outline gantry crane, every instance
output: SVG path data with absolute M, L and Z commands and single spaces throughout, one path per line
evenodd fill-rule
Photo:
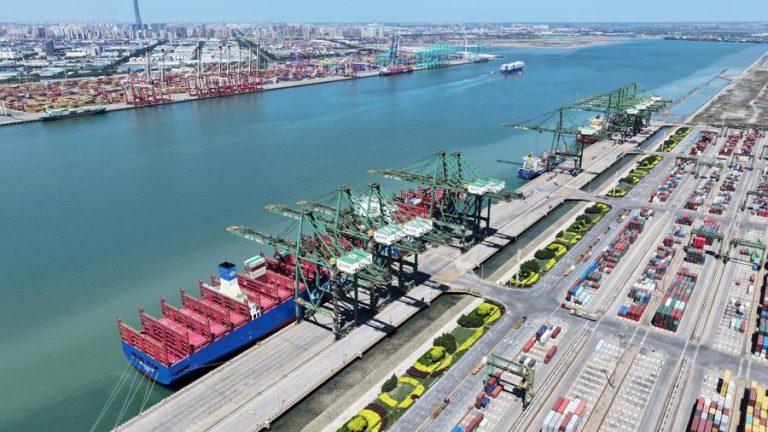
M 319 314 L 329 316 L 333 321 L 333 333 L 339 339 L 358 322 L 359 306 L 359 288 L 362 284 L 366 286 L 375 286 L 387 283 L 388 274 L 373 264 L 371 254 L 354 246 L 351 242 L 340 237 L 327 229 L 327 225 L 310 211 L 297 211 L 276 206 L 268 206 L 269 210 L 279 212 L 298 220 L 292 228 L 296 233 L 295 240 L 260 232 L 251 228 L 233 225 L 227 228 L 229 232 L 250 240 L 259 242 L 290 253 L 295 257 L 294 291 L 297 321 Z M 308 277 L 303 270 L 307 264 L 314 265 L 315 274 Z
M 486 385 L 490 379 L 497 371 L 502 371 L 498 381 L 510 384 L 522 393 L 523 405 L 523 409 L 527 409 L 534 396 L 534 389 L 535 371 L 534 369 L 509 360 L 492 352 L 485 365 L 485 370 L 484 385 Z M 519 378 L 519 380 L 511 381 L 509 375 Z
M 443 151 L 439 151 L 433 156 L 427 159 L 426 171 L 391 169 L 369 170 L 369 174 L 378 174 L 386 177 L 415 183 L 421 185 L 418 191 L 402 192 L 399 196 L 395 196 L 396 201 L 418 203 L 426 212 L 426 216 L 434 219 L 439 226 L 451 233 L 459 242 L 460 249 L 465 250 L 472 246 L 483 237 L 490 225 L 491 201 L 520 198 L 519 194 L 507 191 L 504 182 L 493 178 L 480 176 L 475 168 L 457 152 L 448 155 Z M 419 195 L 414 199 L 413 194 Z
M 636 83 L 631 83 L 606 93 L 580 99 L 573 103 L 559 108 L 550 113 L 531 120 L 517 123 L 503 123 L 501 127 L 505 127 L 552 133 L 553 138 L 550 156 L 547 160 L 547 170 L 549 171 L 562 162 L 568 160 L 574 160 L 573 174 L 579 173 L 582 168 L 584 146 L 605 139 L 611 138 L 615 134 L 619 134 L 622 139 L 636 135 L 649 125 L 652 114 L 662 110 L 669 101 L 653 95 L 643 89 Z M 596 113 L 586 126 L 580 126 L 574 118 L 580 112 Z

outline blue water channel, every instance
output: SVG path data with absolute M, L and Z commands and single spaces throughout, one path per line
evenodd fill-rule
M 496 159 L 519 160 L 529 151 L 543 152 L 550 144 L 550 136 L 499 128 L 501 122 L 533 118 L 584 96 L 603 92 L 633 80 L 674 100 L 728 67 L 731 75 L 750 65 L 766 48 L 752 45 L 647 40 L 575 49 L 523 49 L 495 51 L 526 62 L 525 76 L 490 75 L 499 62 L 447 68 L 399 76 L 367 79 L 111 113 L 96 117 L 0 128 L 0 324 L 0 430 L 83 431 L 93 426 L 125 368 L 115 321 L 117 314 L 136 326 L 138 305 L 157 315 L 160 295 L 177 304 L 178 287 L 194 289 L 197 280 L 208 275 L 222 259 L 237 262 L 260 251 L 260 246 L 226 234 L 225 226 L 242 223 L 278 233 L 287 226 L 281 218 L 263 211 L 267 203 L 292 204 L 303 198 L 323 198 L 343 184 L 358 188 L 376 179 L 367 175 L 368 168 L 403 167 L 439 149 L 460 150 L 487 173 L 519 186 L 513 165 L 496 163 Z M 137 378 L 138 393 L 129 404 L 126 398 L 130 379 L 94 428 L 105 431 L 171 393 Z M 726 84 L 717 79 L 674 109 L 677 115 L 692 111 Z

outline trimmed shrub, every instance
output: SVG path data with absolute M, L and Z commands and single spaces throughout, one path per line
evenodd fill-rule
M 480 327 L 484 325 L 484 321 L 479 315 L 475 314 L 471 314 L 469 315 L 462 315 L 458 320 L 458 324 L 466 328 L 476 328 Z
M 381 392 L 383 393 L 387 393 L 392 391 L 397 387 L 398 381 L 397 377 L 393 374 L 391 377 L 384 382 L 381 388 Z
M 433 343 L 435 346 L 442 347 L 450 354 L 453 354 L 457 348 L 457 344 L 456 339 L 454 335 L 450 333 L 445 333 L 434 339 Z
M 358 415 L 351 420 L 347 423 L 347 429 L 352 432 L 364 432 L 367 428 L 368 424 L 366 419 L 362 416 Z
M 444 357 L 446 352 L 445 348 L 441 347 L 434 347 L 430 349 L 428 355 L 430 359 L 434 362 L 438 362 L 439 361 Z
M 564 230 L 563 232 L 562 230 L 558 232 L 556 236 L 557 237 L 559 238 L 564 236 Z
M 494 311 L 496 307 L 494 305 L 487 303 L 483 303 L 476 308 L 477 314 L 483 317 L 487 317 L 489 315 Z
M 430 375 L 429 374 L 428 372 L 424 372 L 419 370 L 414 367 L 410 367 L 407 371 L 407 374 L 412 377 L 421 379 L 425 378 Z

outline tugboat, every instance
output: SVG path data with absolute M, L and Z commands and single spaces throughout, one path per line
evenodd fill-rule
M 519 178 L 526 180 L 531 180 L 543 174 L 546 170 L 546 165 L 541 158 L 534 157 L 530 152 L 528 156 L 524 157 L 522 166 L 518 170 L 517 174 Z

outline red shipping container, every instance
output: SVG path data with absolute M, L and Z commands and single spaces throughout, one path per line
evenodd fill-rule
M 494 398 L 498 397 L 502 390 L 503 392 L 503 387 L 502 385 L 498 385 L 493 391 L 491 394 L 491 397 Z
M 555 399 L 555 405 L 552 405 L 552 409 L 562 414 L 562 411 L 560 411 L 560 404 L 562 404 L 565 399 L 564 397 L 560 396 L 558 396 L 556 401 Z
M 552 331 L 550 337 L 553 339 L 557 338 L 561 331 L 561 327 L 560 326 L 556 326 Z
M 528 353 L 533 346 L 535 342 L 535 336 L 534 336 L 525 344 L 523 348 L 523 352 Z
M 483 419 L 485 415 L 481 412 L 480 412 L 468 423 L 466 428 L 464 429 L 467 431 L 473 431 L 480 423 Z
M 555 346 L 552 346 L 545 356 L 544 361 L 545 364 L 549 363 L 557 351 L 557 345 L 553 345 Z
M 582 415 L 584 411 L 586 406 L 586 402 L 585 401 L 580 399 L 578 404 L 574 411 L 574 414 L 578 416 L 580 416 Z

